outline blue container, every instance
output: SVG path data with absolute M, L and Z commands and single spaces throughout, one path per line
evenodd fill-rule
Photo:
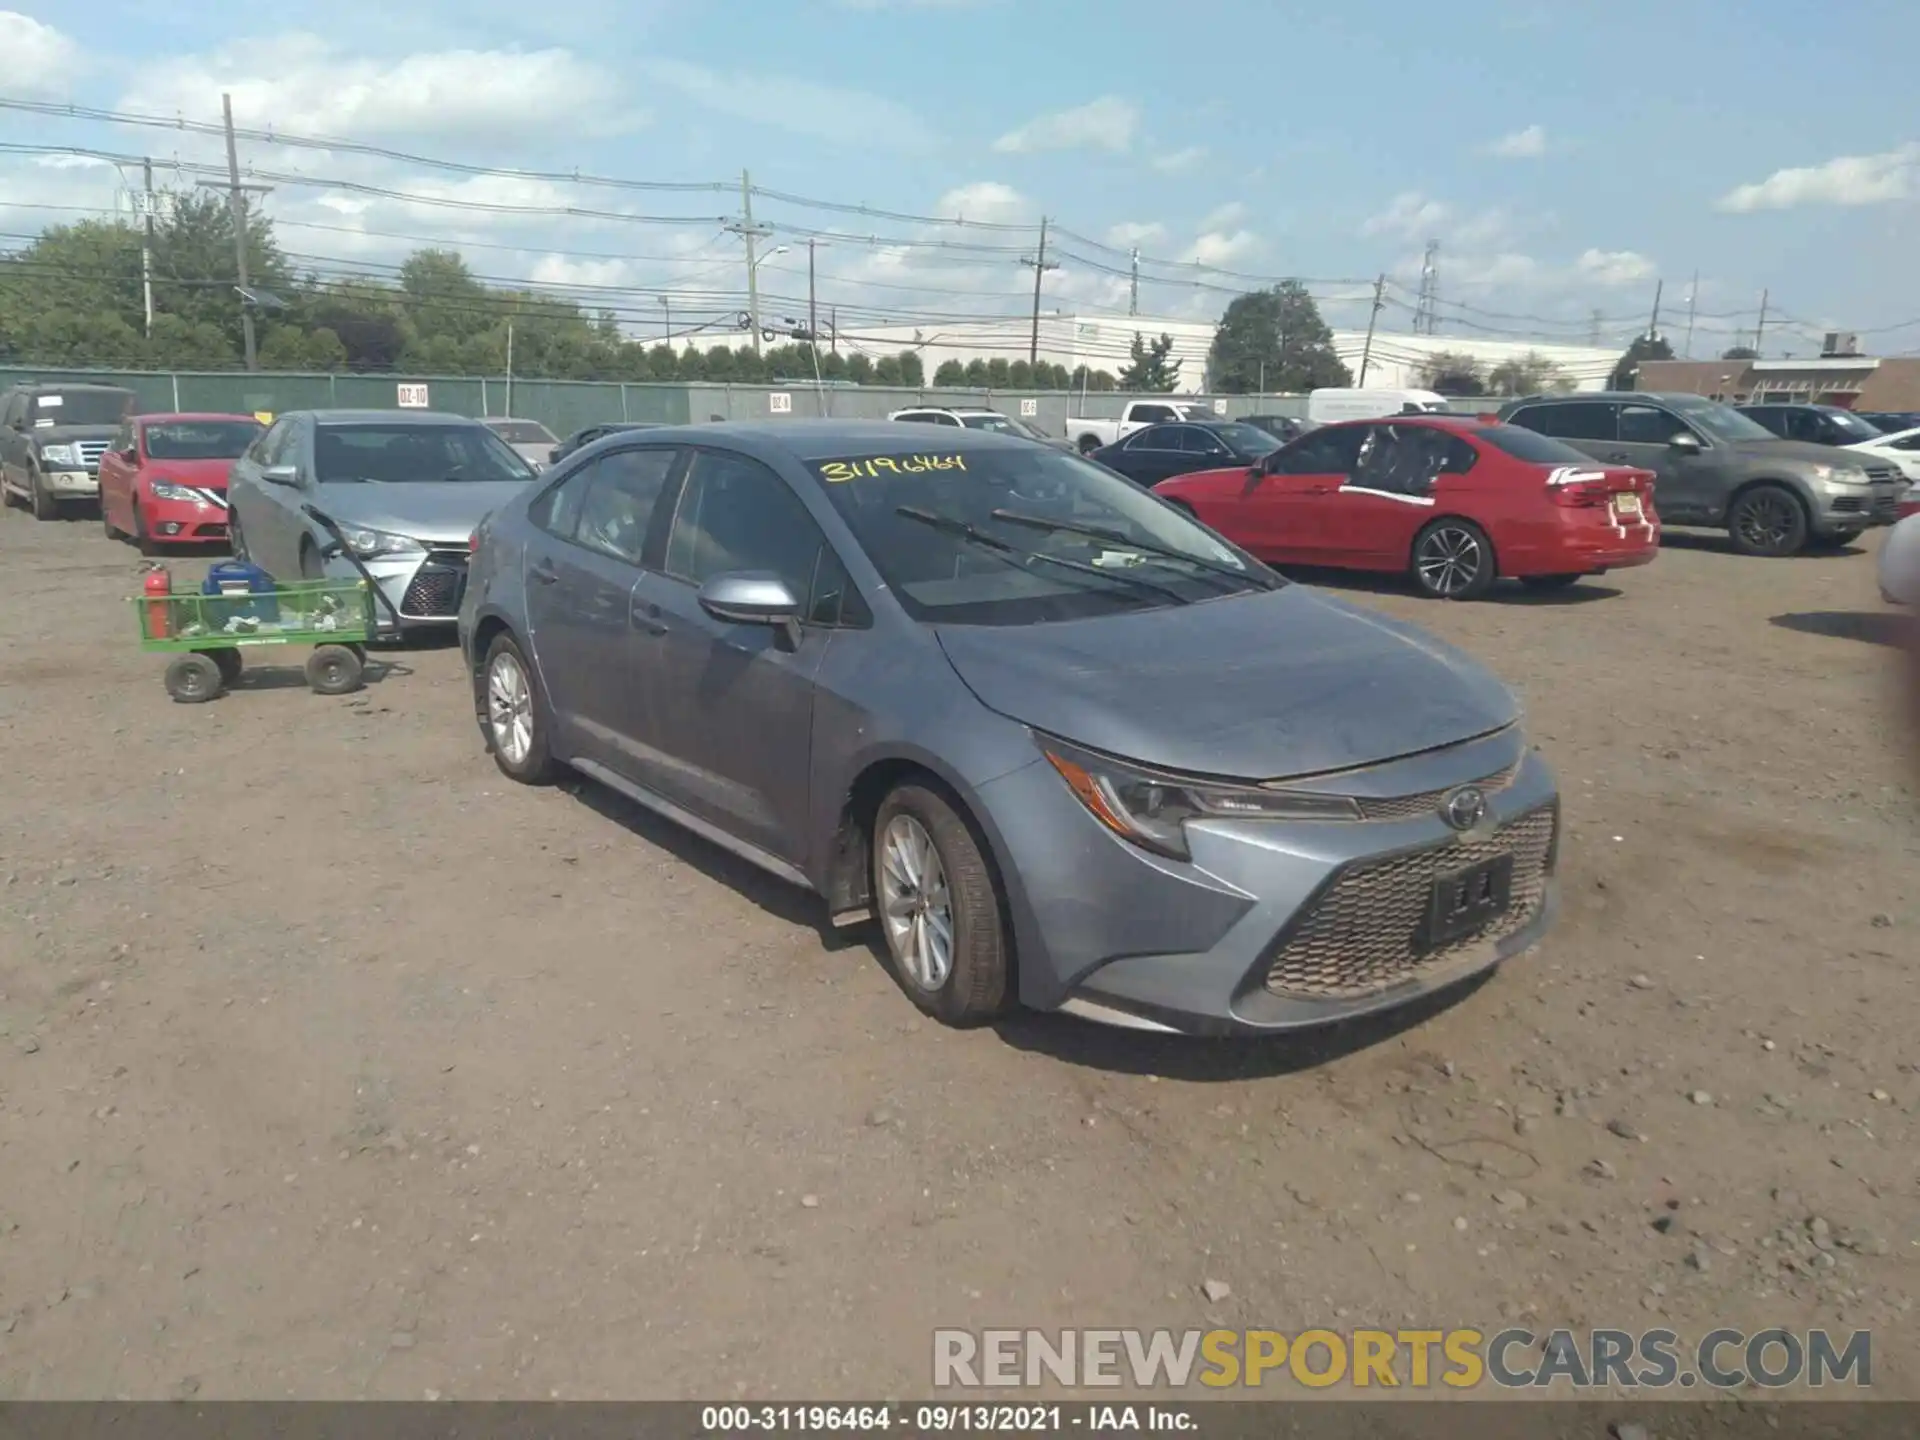
M 261 568 L 242 561 L 230 560 L 213 564 L 200 589 L 204 597 L 222 597 L 228 602 L 218 608 L 224 618 L 248 617 L 265 624 L 278 623 L 278 606 L 273 594 L 275 583 L 272 577 Z

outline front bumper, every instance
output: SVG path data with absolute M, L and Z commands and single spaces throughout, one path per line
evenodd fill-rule
M 374 600 L 375 635 L 388 637 L 417 632 L 454 630 L 467 580 L 469 554 L 464 548 L 440 547 L 421 555 L 379 557 L 362 562 L 389 604 Z M 346 558 L 337 556 L 328 562 L 327 575 L 345 578 L 362 578 Z M 400 623 L 396 627 L 394 611 L 398 611 Z
M 1905 480 L 1852 488 L 1851 493 L 1824 493 L 1819 495 L 1813 526 L 1816 533 L 1826 536 L 1837 532 L 1852 532 L 1895 523 L 1899 504 L 1909 488 Z
M 58 500 L 94 499 L 99 495 L 98 473 L 83 469 L 50 469 L 39 472 L 43 491 Z
M 225 504 L 209 500 L 182 501 L 156 499 L 150 492 L 141 499 L 142 519 L 149 535 L 168 544 L 225 545 L 229 540 L 228 510 Z
M 1287 824 L 1218 821 L 1189 827 L 1192 861 L 1164 860 L 1114 836 L 1089 815 L 1044 761 L 993 782 L 981 790 L 1007 863 L 1023 1003 L 1125 1025 L 1189 1034 L 1240 1035 L 1289 1032 L 1400 1006 L 1459 983 L 1533 947 L 1553 923 L 1559 829 L 1558 791 L 1545 764 L 1513 731 L 1339 777 L 1338 792 L 1364 798 L 1373 820 Z M 1439 877 L 1503 856 L 1513 857 L 1508 906 L 1470 936 L 1423 952 L 1420 937 Z M 1440 799 L 1471 783 L 1486 793 L 1486 817 L 1469 832 L 1455 832 L 1439 815 Z

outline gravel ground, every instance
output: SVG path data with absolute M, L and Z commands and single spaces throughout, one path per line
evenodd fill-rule
M 860 937 L 830 937 L 816 905 L 585 784 L 536 792 L 506 784 L 482 752 L 452 649 L 407 649 L 360 695 L 330 701 L 264 669 L 215 705 L 174 706 L 131 636 L 137 560 L 89 519 L 42 525 L 10 510 L 0 536 L 0 1397 L 853 1397 L 926 1392 L 934 1326 L 1669 1326 L 1692 1338 L 1717 1325 L 1872 1327 L 1877 1391 L 1920 1396 L 1913 1349 L 1920 1240 L 1914 1113 L 1920 1098 L 1915 802 L 1891 720 L 1891 617 L 1875 596 L 1870 549 L 1770 563 L 1676 537 L 1656 565 L 1559 595 L 1437 607 L 1384 586 L 1327 581 L 1484 655 L 1521 693 L 1567 797 L 1563 921 L 1539 952 L 1421 1014 L 1280 1044 L 1190 1044 L 1038 1016 L 959 1034 L 920 1020 Z

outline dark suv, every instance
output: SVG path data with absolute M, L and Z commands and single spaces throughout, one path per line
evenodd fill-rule
M 19 385 L 0 393 L 0 500 L 9 506 L 24 500 L 38 519 L 55 519 L 63 502 L 98 501 L 100 459 L 136 407 L 136 395 L 128 389 L 102 385 L 45 383 Z
M 1735 407 L 1777 437 L 1833 447 L 1848 446 L 1880 438 L 1884 433 L 1878 426 L 1843 408 L 1807 403 L 1755 403 Z
M 1780 556 L 1796 554 L 1814 543 L 1845 544 L 1871 526 L 1890 524 L 1907 483 L 1894 466 L 1875 457 L 1849 455 L 1824 446 L 1779 438 L 1734 408 L 1690 393 L 1597 392 L 1571 395 L 1537 395 L 1510 402 L 1499 411 L 1499 419 L 1557 438 L 1604 463 L 1635 466 L 1655 472 L 1658 511 L 1667 524 L 1728 529 L 1737 549 L 1746 554 Z

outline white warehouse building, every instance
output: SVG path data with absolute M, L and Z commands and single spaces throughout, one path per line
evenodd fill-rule
M 1213 323 L 1146 317 L 1043 313 L 1039 322 L 1038 359 L 1073 370 L 1082 365 L 1116 374 L 1126 365 L 1135 333 L 1151 341 L 1165 334 L 1173 341 L 1170 357 L 1179 367 L 1178 393 L 1207 392 L 1207 358 L 1215 332 Z M 1426 360 L 1440 351 L 1471 356 L 1486 370 L 1531 354 L 1555 365 L 1573 389 L 1602 390 L 1621 355 L 1617 350 L 1589 346 L 1375 331 L 1365 380 L 1369 387 L 1420 388 Z M 1028 317 L 995 317 L 922 326 L 846 326 L 836 345 L 842 354 L 863 353 L 874 359 L 912 349 L 920 354 L 928 380 L 942 363 L 1028 359 L 1034 330 Z M 1334 350 L 1359 382 L 1362 355 L 1369 349 L 1365 331 L 1333 331 Z M 736 347 L 745 339 L 739 332 L 717 331 L 690 336 L 679 342 L 707 349 L 720 345 Z

